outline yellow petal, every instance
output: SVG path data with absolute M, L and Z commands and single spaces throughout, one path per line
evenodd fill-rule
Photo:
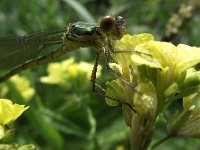
M 7 99 L 0 99 L 0 124 L 8 124 L 12 122 L 18 118 L 23 112 L 29 108 L 30 107 L 26 107 L 23 105 L 15 104 L 11 103 L 13 102 Z

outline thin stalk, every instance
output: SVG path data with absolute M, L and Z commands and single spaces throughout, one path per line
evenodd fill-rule
M 151 150 L 155 149 L 155 148 L 169 139 L 172 138 L 172 135 L 167 135 L 167 136 L 160 140 L 154 144 L 152 146 L 150 149 Z

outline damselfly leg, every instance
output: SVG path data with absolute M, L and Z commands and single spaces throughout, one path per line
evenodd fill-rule
M 97 79 L 96 75 L 98 70 L 98 68 L 99 54 L 101 53 L 97 52 L 94 67 L 93 65 L 93 69 L 91 75 L 92 90 L 99 95 L 104 96 L 102 97 L 108 98 L 121 104 L 128 106 L 132 111 L 136 113 L 136 110 L 131 106 L 132 105 L 126 102 L 124 102 L 120 100 L 113 97 L 107 96 L 106 94 L 106 90 L 98 83 L 97 83 L 96 79 Z

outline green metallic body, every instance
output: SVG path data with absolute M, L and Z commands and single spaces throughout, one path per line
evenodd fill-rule
M 77 36 L 85 35 L 83 36 L 87 35 L 91 35 L 95 34 L 96 30 L 97 32 L 98 25 L 95 23 L 89 23 L 81 22 L 78 22 L 70 24 L 70 26 L 72 29 L 68 34 L 72 35 L 70 36 L 74 36 L 79 35 Z

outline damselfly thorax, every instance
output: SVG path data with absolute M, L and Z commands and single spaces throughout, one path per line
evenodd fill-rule
M 80 46 L 87 47 L 85 46 L 96 47 L 100 47 L 104 46 L 101 44 L 107 44 L 113 40 L 117 40 L 121 39 L 124 34 L 124 24 L 125 22 L 123 17 L 119 16 L 115 17 L 111 16 L 106 16 L 102 18 L 99 25 L 95 23 L 76 22 L 76 23 L 69 24 L 69 25 L 67 28 L 67 32 L 63 34 L 62 39 L 64 44 L 67 41 L 71 41 L 76 42 L 80 44 Z

